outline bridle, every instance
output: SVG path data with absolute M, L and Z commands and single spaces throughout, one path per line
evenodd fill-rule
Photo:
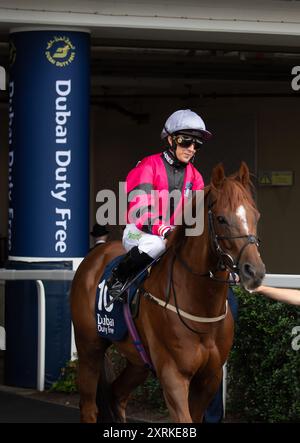
M 179 254 L 179 247 L 174 250 L 174 256 L 191 274 L 202 277 L 208 277 L 221 283 L 226 283 L 230 285 L 236 285 L 237 283 L 235 278 L 232 280 L 223 280 L 214 276 L 217 271 L 227 271 L 233 274 L 239 274 L 239 268 L 241 257 L 247 246 L 255 244 L 258 249 L 260 242 L 257 236 L 253 234 L 232 236 L 222 236 L 217 234 L 216 232 L 214 220 L 215 216 L 212 209 L 217 200 L 212 201 L 208 203 L 208 225 L 210 240 L 215 253 L 218 259 L 217 267 L 215 271 L 210 270 L 205 273 L 199 273 L 193 270 Z M 240 250 L 236 260 L 227 252 L 222 249 L 219 242 L 221 240 L 227 240 L 242 239 L 246 239 L 246 241 Z
M 218 270 L 224 271 L 228 270 L 237 274 L 239 273 L 239 266 L 241 257 L 243 253 L 247 246 L 254 244 L 259 248 L 260 240 L 254 234 L 231 236 L 221 236 L 216 233 L 214 221 L 215 216 L 212 210 L 212 208 L 215 203 L 215 201 L 208 205 L 208 219 L 209 231 L 212 243 L 216 254 L 219 259 L 218 262 Z M 233 240 L 236 239 L 246 239 L 246 241 L 240 250 L 238 256 L 236 260 L 227 252 L 225 252 L 219 244 L 219 240 Z

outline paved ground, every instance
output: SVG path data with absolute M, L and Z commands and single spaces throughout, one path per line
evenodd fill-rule
M 0 423 L 79 423 L 79 394 L 66 394 L 46 391 L 40 392 L 33 389 L 28 389 L 8 386 L 4 384 L 3 370 L 4 360 L 4 352 L 0 350 Z M 152 422 L 156 423 L 169 421 L 168 414 L 155 410 L 147 405 L 142 405 L 139 403 L 131 401 L 128 406 L 127 411 L 127 421 L 133 423 L 148 422 Z
M 7 386 L 3 384 L 4 380 L 3 374 L 4 370 L 4 352 L 0 350 L 0 423 L 78 423 L 79 419 L 78 398 L 76 399 L 71 396 L 68 397 L 72 402 L 67 403 L 66 396 L 60 396 L 54 397 L 50 394 L 39 392 L 33 389 L 26 389 Z
M 79 423 L 79 394 L 66 394 L 46 391 L 40 392 L 34 390 L 8 386 L 0 384 L 0 423 Z M 137 402 L 131 401 L 127 408 L 127 421 L 130 423 L 165 423 L 169 421 L 168 414 L 156 410 L 146 405 L 142 405 Z
M 61 405 L 47 401 L 43 401 L 33 398 L 34 391 L 24 390 L 17 388 L 11 388 L 4 386 L 0 386 L 0 423 L 79 423 L 79 409 L 74 407 L 66 406 Z

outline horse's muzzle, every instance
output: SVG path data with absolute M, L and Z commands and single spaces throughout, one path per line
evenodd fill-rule
M 262 263 L 255 265 L 252 264 L 248 262 L 246 262 L 240 265 L 240 273 L 239 273 L 242 286 L 249 290 L 253 290 L 259 286 L 260 286 L 265 275 L 265 265 Z

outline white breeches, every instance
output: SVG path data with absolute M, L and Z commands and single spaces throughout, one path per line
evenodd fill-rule
M 139 251 L 147 254 L 154 259 L 160 255 L 166 248 L 166 241 L 161 237 L 154 235 L 146 233 L 140 230 L 133 224 L 127 224 L 123 234 L 123 245 L 127 252 L 134 247 L 138 246 Z

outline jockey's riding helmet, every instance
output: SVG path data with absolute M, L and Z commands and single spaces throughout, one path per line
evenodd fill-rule
M 163 139 L 169 135 L 180 133 L 184 133 L 186 130 L 188 135 L 189 134 L 200 137 L 204 142 L 211 138 L 212 134 L 206 129 L 205 124 L 201 117 L 190 109 L 186 109 L 182 110 L 179 110 L 171 114 L 166 121 L 163 129 L 161 133 L 161 138 Z

